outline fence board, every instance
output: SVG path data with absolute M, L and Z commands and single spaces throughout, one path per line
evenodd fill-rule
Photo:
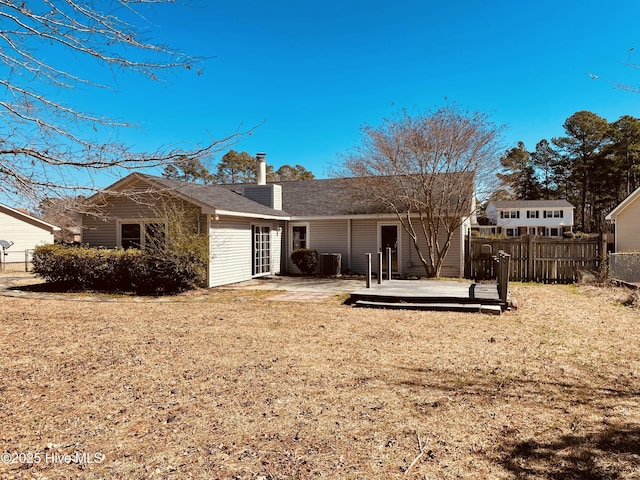
M 469 277 L 477 280 L 496 278 L 496 273 L 493 268 L 490 258 L 501 250 L 511 256 L 509 279 L 513 281 L 533 281 L 547 283 L 572 283 L 577 281 L 580 270 L 599 270 L 601 261 L 600 256 L 601 243 L 599 239 L 595 238 L 583 240 L 540 237 L 531 235 L 505 239 L 467 238 L 467 249 L 466 270 Z

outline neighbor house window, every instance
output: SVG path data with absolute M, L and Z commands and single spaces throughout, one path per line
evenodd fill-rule
M 518 229 L 516 228 L 507 228 L 506 231 L 506 235 L 509 237 L 513 237 L 518 236 Z
M 535 210 L 530 210 L 532 211 L 527 211 L 527 218 L 539 218 L 539 211 Z
M 548 236 L 555 237 L 560 236 L 560 229 L 558 228 L 549 228 L 548 231 Z
M 292 251 L 299 249 L 304 249 L 308 248 L 307 243 L 307 227 L 305 224 L 300 226 L 292 226 Z
M 544 212 L 544 218 L 563 218 L 563 211 L 561 210 L 550 210 Z
M 520 211 L 518 210 L 513 210 L 509 211 L 501 211 L 501 218 L 520 218 Z

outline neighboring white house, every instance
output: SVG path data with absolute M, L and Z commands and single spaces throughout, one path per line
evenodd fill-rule
M 5 263 L 12 263 L 25 262 L 25 258 L 29 259 L 33 249 L 39 245 L 50 244 L 54 242 L 54 232 L 60 230 L 60 228 L 43 221 L 28 214 L 22 211 L 0 204 L 0 239 L 5 246 L 10 245 L 8 248 L 0 248 L 0 257 L 4 253 L 4 258 L 0 258 L 0 262 Z
M 531 234 L 540 236 L 561 237 L 566 232 L 571 232 L 574 224 L 574 208 L 567 200 L 518 200 L 514 201 L 495 201 L 488 204 L 486 212 L 491 221 L 491 225 L 477 226 L 482 234 L 504 234 L 510 237 Z
M 606 216 L 606 220 L 610 221 L 614 224 L 615 238 L 615 252 L 632 251 L 640 251 L 640 187 L 633 192 Z

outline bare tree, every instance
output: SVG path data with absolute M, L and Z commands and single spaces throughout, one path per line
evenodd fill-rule
M 455 232 L 470 216 L 475 207 L 476 187 L 494 178 L 499 156 L 499 129 L 483 113 L 462 111 L 455 106 L 446 106 L 434 112 L 413 117 L 404 110 L 396 119 L 385 119 L 379 127 L 366 126 L 362 130 L 362 144 L 343 158 L 343 174 L 362 178 L 360 195 L 373 198 L 395 214 L 410 237 L 427 276 L 439 277 Z
M 152 152 L 134 152 L 127 145 L 109 140 L 117 137 L 115 130 L 135 126 L 128 121 L 118 121 L 90 112 L 83 111 L 56 99 L 59 92 L 74 89 L 110 88 L 99 80 L 87 76 L 89 63 L 95 63 L 116 74 L 116 70 L 135 72 L 152 80 L 160 79 L 164 71 L 179 68 L 194 69 L 198 60 L 143 38 L 143 26 L 149 25 L 144 16 L 152 8 L 172 0 L 107 0 L 100 2 L 85 0 L 0 0 L 0 64 L 4 67 L 0 83 L 3 92 L 0 97 L 0 193 L 26 196 L 35 202 L 46 196 L 76 196 L 91 189 L 92 172 L 164 165 L 185 157 L 194 158 L 226 148 L 242 133 L 237 131 L 219 140 L 207 140 L 194 148 L 162 147 Z M 70 67 L 63 59 L 67 54 L 73 57 L 76 68 Z

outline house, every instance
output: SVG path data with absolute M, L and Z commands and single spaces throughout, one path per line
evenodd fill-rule
M 605 217 L 607 221 L 612 222 L 614 226 L 615 240 L 615 252 L 632 251 L 640 251 L 640 188 L 638 188 L 625 199 Z
M 265 183 L 265 157 L 259 154 L 257 184 L 201 185 L 135 173 L 129 175 L 91 199 L 103 216 L 83 216 L 83 242 L 92 246 L 123 247 L 145 244 L 145 238 L 156 229 L 159 220 L 153 197 L 159 193 L 168 194 L 199 209 L 200 223 L 208 233 L 209 241 L 208 285 L 212 287 L 272 274 L 299 272 L 290 259 L 291 251 L 300 248 L 314 249 L 320 254 L 340 254 L 342 270 L 357 273 L 366 273 L 366 253 L 374 253 L 390 246 L 393 250 L 393 271 L 398 274 L 425 274 L 411 241 L 395 214 L 370 199 L 356 197 L 350 194 L 361 180 L 357 178 L 313 180 Z M 464 271 L 464 234 L 470 226 L 468 219 L 464 219 L 464 225 L 455 232 L 442 272 L 442 276 L 461 277 Z M 126 192 L 134 192 L 149 200 L 141 202 L 134 200 Z M 473 207 L 473 199 L 467 199 L 469 216 Z
M 495 201 L 488 204 L 486 212 L 492 224 L 478 227 L 481 233 L 488 234 L 504 234 L 510 237 L 531 234 L 540 236 L 561 237 L 566 232 L 572 232 L 574 221 L 573 207 L 567 200 L 518 200 L 514 201 Z
M 60 231 L 60 228 L 32 216 L 25 211 L 12 208 L 0 203 L 0 242 L 3 247 L 0 251 L 0 263 L 23 263 L 30 258 L 31 252 L 39 245 L 50 244 L 54 242 L 54 232 Z

